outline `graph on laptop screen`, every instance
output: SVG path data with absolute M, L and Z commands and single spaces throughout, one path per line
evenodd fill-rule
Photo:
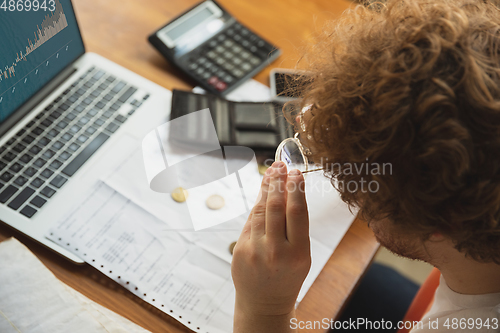
M 0 123 L 6 120 L 11 114 L 70 63 L 84 52 L 83 45 L 70 0 L 42 0 L 8 1 L 0 0 Z

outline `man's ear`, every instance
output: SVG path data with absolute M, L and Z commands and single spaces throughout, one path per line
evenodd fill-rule
M 441 232 L 437 231 L 436 231 L 432 233 L 431 233 L 428 239 L 429 241 L 436 242 L 444 241 L 445 237 Z

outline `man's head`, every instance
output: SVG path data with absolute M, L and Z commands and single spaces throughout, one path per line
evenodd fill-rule
M 303 136 L 314 153 L 314 161 L 322 163 L 332 177 L 344 201 L 358 208 L 379 235 L 387 235 L 380 221 L 387 220 L 397 229 L 424 241 L 437 232 L 450 238 L 458 250 L 479 261 L 500 263 L 500 11 L 491 3 L 473 0 L 407 1 L 397 0 L 372 10 L 359 6 L 336 22 L 325 40 L 317 45 L 310 63 L 312 83 L 304 95 L 303 105 L 312 105 Z M 346 185 L 374 182 L 378 185 L 376 193 Z M 390 172 L 380 170 L 383 165 L 390 165 Z

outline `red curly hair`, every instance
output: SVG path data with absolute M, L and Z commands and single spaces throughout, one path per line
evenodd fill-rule
M 302 136 L 313 151 L 314 161 L 320 161 L 345 202 L 357 208 L 366 220 L 387 218 L 397 225 L 424 238 L 437 231 L 451 237 L 458 250 L 479 261 L 500 263 L 500 10 L 490 2 L 467 0 L 414 0 L 410 1 L 391 0 L 374 8 L 368 8 L 360 5 L 344 14 L 305 58 L 311 82 L 303 93 L 302 106 L 313 105 Z M 339 167 L 346 165 L 391 164 L 392 174 L 381 174 L 361 167 L 361 172 L 345 172 Z M 377 193 L 349 190 L 338 185 L 363 181 L 376 181 L 379 186 Z

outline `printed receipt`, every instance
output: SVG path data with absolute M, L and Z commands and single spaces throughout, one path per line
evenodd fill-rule
M 48 237 L 77 255 L 106 275 L 152 305 L 170 315 L 192 330 L 213 333 L 232 331 L 232 321 L 234 309 L 234 289 L 230 274 L 230 263 L 197 246 L 178 232 L 165 230 L 163 222 L 116 191 L 103 182 L 99 182 L 88 195 L 81 205 L 71 211 L 62 221 L 49 231 Z

